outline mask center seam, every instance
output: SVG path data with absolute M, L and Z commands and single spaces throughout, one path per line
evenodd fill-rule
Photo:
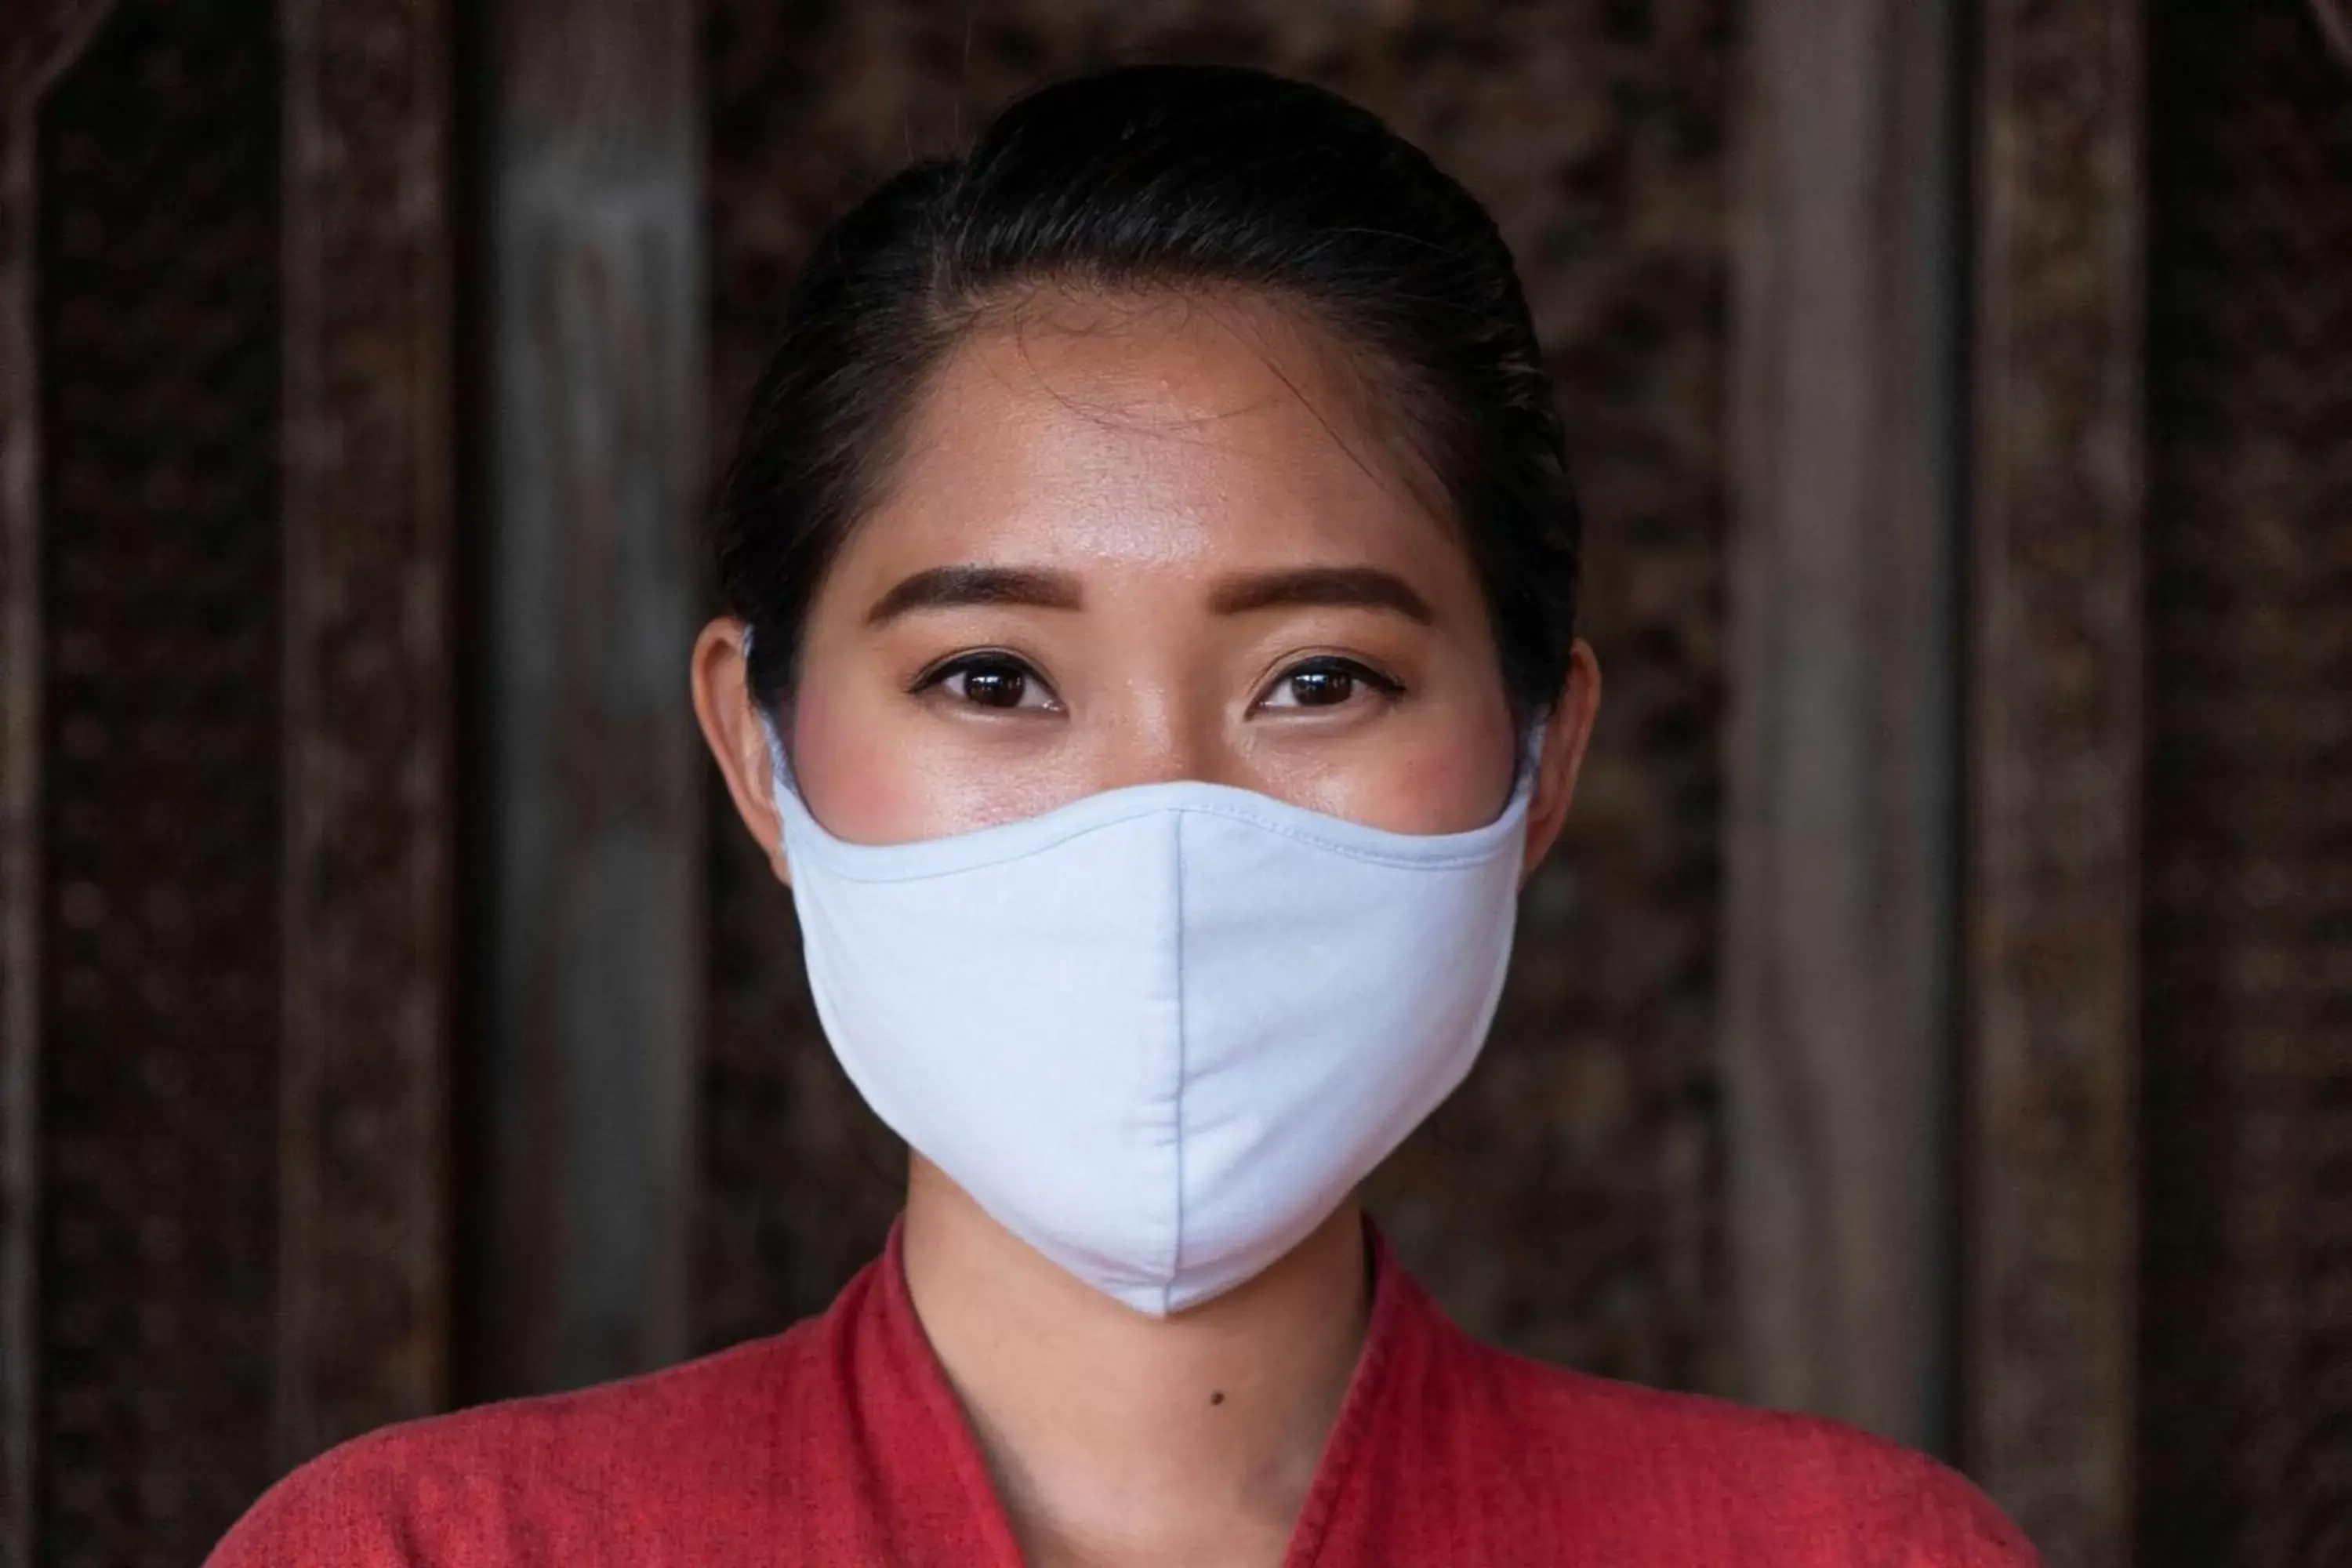
M 1184 1237 L 1185 1156 L 1185 1094 L 1188 1084 L 1187 1039 L 1184 997 L 1185 971 L 1184 955 L 1186 869 L 1183 814 L 1179 813 L 1173 822 L 1175 858 L 1174 890 L 1174 996 L 1175 1037 L 1174 1149 L 1175 1180 L 1173 1193 L 1175 1222 L 1168 1293 L 1162 1303 L 1163 1313 L 1171 1308 L 1176 1281 L 1182 1278 Z

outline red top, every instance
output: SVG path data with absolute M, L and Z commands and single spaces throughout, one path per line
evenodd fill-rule
M 278 1482 L 217 1546 L 207 1568 L 567 1568 L 834 1564 L 1020 1566 L 1020 1554 L 969 1427 L 917 1317 L 902 1272 L 902 1215 L 879 1258 L 855 1276 L 827 1311 L 787 1331 L 668 1369 L 563 1394 L 517 1399 L 393 1426 L 341 1445 Z M 2025 1540 L 1968 1480 L 1937 1462 L 1844 1425 L 1584 1375 L 1482 1345 L 1452 1323 L 1368 1225 L 1375 1273 L 1366 1341 L 1285 1559 L 1285 1568 L 1402 1563 L 1789 1567 L 2018 1568 L 2039 1562 Z

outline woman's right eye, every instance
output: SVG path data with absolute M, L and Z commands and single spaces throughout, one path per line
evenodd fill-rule
M 919 679 L 912 689 L 918 693 L 936 684 L 974 706 L 1003 710 L 1027 708 L 1050 709 L 1055 706 L 1050 688 L 1024 662 L 1003 654 L 966 656 L 948 662 Z

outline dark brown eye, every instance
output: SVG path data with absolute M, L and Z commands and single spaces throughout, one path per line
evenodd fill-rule
M 951 661 L 919 681 L 913 689 L 919 692 L 936 684 L 975 706 L 1001 710 L 1051 707 L 1051 695 L 1042 680 L 1021 661 L 1002 655 L 971 657 Z
M 961 672 L 963 696 L 973 701 L 990 707 L 1018 707 L 1026 686 L 1025 675 L 1018 669 L 1001 668 L 975 668 Z
M 1345 701 L 1354 689 L 1354 678 L 1349 672 L 1340 669 L 1310 669 L 1298 672 L 1288 678 L 1288 684 L 1297 701 L 1306 706 L 1328 705 Z
M 1313 661 L 1297 666 L 1278 678 L 1264 705 L 1271 707 L 1323 707 L 1342 705 L 1354 697 L 1360 682 L 1391 697 L 1402 690 L 1402 685 L 1352 660 L 1332 658 Z

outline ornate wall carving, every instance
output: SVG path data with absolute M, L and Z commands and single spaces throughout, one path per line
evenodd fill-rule
M 295 0 L 284 5 L 285 168 L 286 873 L 280 908 L 287 942 L 276 1453 L 288 1465 L 373 1426 L 439 1408 L 448 1396 L 447 1077 L 451 1028 L 455 604 L 450 17 L 444 0 Z
M 5 1053 L 0 1053 L 0 1282 L 2 1286 L 0 1563 L 192 1563 L 285 1467 L 337 1438 L 443 1403 L 449 672 L 446 15 L 435 0 L 369 5 L 126 2 L 12 7 L 0 38 L 8 136 L 0 146 L 0 450 L 5 453 Z
M 961 7 L 837 3 L 789 7 L 717 0 L 708 20 L 715 456 L 722 460 L 792 268 L 822 223 L 913 150 L 939 150 L 1022 86 L 1094 63 L 1157 53 L 1258 63 L 1327 82 L 1379 110 L 1486 199 L 1512 243 L 1560 386 L 1589 519 L 1586 620 L 1607 674 L 1605 710 L 1563 846 L 1525 901 L 1516 973 L 1486 1058 L 1457 1098 L 1374 1180 L 1375 1205 L 1404 1254 L 1466 1325 L 1541 1356 L 1662 1383 L 1723 1384 L 1715 1184 L 1720 1135 L 1713 1030 L 1718 868 L 1724 137 L 1731 6 L 1720 3 L 1333 8 L 1161 1 L 1120 6 L 1003 0 Z M 700 1340 L 717 1344 L 814 1310 L 874 1247 L 898 1195 L 890 1150 L 833 1066 L 805 997 L 789 905 L 721 800 L 713 805 L 712 1011 L 703 1099 Z
M 2142 1187 L 2148 1238 L 2143 1255 L 2140 1561 L 2156 1568 L 2302 1567 L 2352 1561 L 2352 68 L 2325 52 L 2315 17 L 2295 0 L 2177 0 L 2151 11 L 2148 617 L 2148 767 Z
M 279 407 L 277 37 L 267 3 L 237 0 L 194 11 L 125 6 L 59 79 L 41 107 L 35 155 L 42 432 L 38 989 L 40 1208 L 37 1338 L 41 1383 L 35 1554 L 44 1563 L 192 1562 L 271 1477 L 277 1156 L 274 1131 L 284 955 L 278 932 L 282 563 L 274 428 Z
M 1999 0 L 1980 7 L 1973 341 L 1964 1061 L 1968 1077 L 1962 1458 L 2058 1568 L 2128 1561 L 2136 1237 L 2133 1131 L 2139 1002 L 2137 939 L 2141 715 L 2141 9 L 2116 0 Z
M 39 630 L 41 619 L 39 336 L 33 317 L 37 235 L 35 205 L 40 107 L 58 74 L 72 64 L 111 8 L 106 0 L 30 0 L 0 15 L 0 1564 L 29 1563 L 33 1552 L 39 1388 L 37 1373 L 39 991 L 36 969 L 41 916 Z

